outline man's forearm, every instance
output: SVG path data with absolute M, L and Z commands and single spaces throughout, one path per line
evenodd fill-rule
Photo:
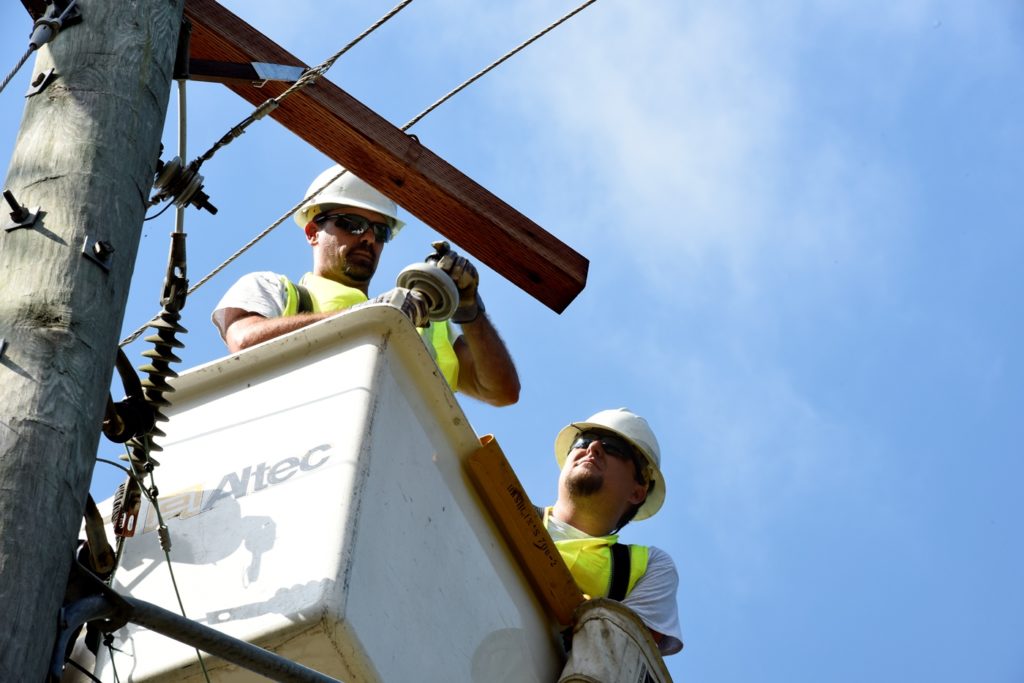
M 318 313 L 305 313 L 291 316 L 268 318 L 257 315 L 252 315 L 235 322 L 229 327 L 225 340 L 230 352 L 234 353 L 271 339 L 305 327 L 335 314 L 331 312 L 320 312 Z
M 474 322 L 461 324 L 462 334 L 461 340 L 465 343 L 464 351 L 460 353 L 459 390 L 493 405 L 501 406 L 516 403 L 519 397 L 520 385 L 517 371 L 507 348 L 485 312 L 480 312 Z

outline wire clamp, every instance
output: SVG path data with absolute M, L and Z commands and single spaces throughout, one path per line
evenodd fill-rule
M 8 189 L 4 189 L 3 194 L 4 198 L 11 209 L 9 213 L 9 220 L 4 221 L 3 226 L 5 230 L 9 232 L 21 228 L 32 228 L 42 213 L 39 206 L 29 209 L 20 205 L 13 193 Z
M 261 119 L 276 109 L 280 103 L 274 99 L 269 99 L 263 103 L 253 112 L 252 116 L 253 120 L 257 120 Z M 243 132 L 242 130 L 239 135 Z
M 30 50 L 37 50 L 42 46 L 48 43 L 65 27 L 82 21 L 82 15 L 76 0 L 64 1 L 48 1 L 45 14 L 35 21 L 29 43 Z

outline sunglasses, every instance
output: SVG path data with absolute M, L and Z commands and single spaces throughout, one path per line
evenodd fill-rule
M 338 228 L 356 236 L 365 233 L 368 229 L 372 229 L 375 240 L 381 244 L 389 242 L 393 236 L 393 230 L 391 224 L 371 221 L 363 216 L 354 214 L 324 214 L 314 218 L 312 222 L 322 226 L 331 222 Z
M 637 458 L 635 454 L 635 450 L 624 441 L 614 436 L 589 433 L 585 433 L 579 435 L 574 441 L 571 447 L 574 450 L 580 448 L 588 448 L 591 443 L 598 440 L 606 454 L 618 459 L 637 462 Z
M 617 437 L 605 434 L 582 433 L 572 442 L 571 451 L 580 448 L 587 449 L 591 443 L 598 441 L 606 454 L 622 461 L 632 462 L 636 469 L 636 479 L 640 484 L 648 483 L 648 474 L 646 461 L 638 455 L 635 449 L 623 440 Z

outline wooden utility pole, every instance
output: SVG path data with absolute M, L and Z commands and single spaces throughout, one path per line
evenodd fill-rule
M 0 681 L 43 681 L 58 627 L 58 616 L 91 477 L 118 339 L 164 120 L 184 0 L 78 0 L 84 21 L 61 32 L 38 56 L 32 78 L 52 67 L 57 77 L 43 91 L 29 98 L 4 187 L 25 207 L 42 209 L 41 217 L 30 226 L 7 230 L 9 206 L 0 215 L 0 454 Z

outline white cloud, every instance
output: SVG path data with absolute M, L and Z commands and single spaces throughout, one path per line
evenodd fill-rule
M 801 14 L 791 7 L 761 12 L 737 5 L 713 6 L 647 2 L 641 12 L 631 5 L 598 4 L 550 37 L 553 46 L 524 56 L 532 68 L 506 76 L 503 85 L 507 103 L 521 103 L 523 114 L 537 120 L 536 130 L 553 157 L 577 157 L 569 167 L 579 176 L 571 178 L 586 194 L 588 222 L 608 236 L 627 228 L 644 233 L 650 247 L 642 254 L 656 286 L 680 285 L 694 297 L 703 282 L 725 275 L 736 303 L 753 302 L 781 264 L 817 278 L 826 259 L 842 253 L 842 263 L 856 263 L 865 246 L 858 239 L 859 211 L 882 202 L 899 202 L 899 177 L 865 158 L 866 152 L 838 126 L 831 129 L 808 116 L 808 84 L 799 69 Z M 601 222 L 600 215 L 615 215 L 615 220 Z M 556 182 L 554 193 L 570 185 Z M 621 225 L 626 216 L 634 225 Z

